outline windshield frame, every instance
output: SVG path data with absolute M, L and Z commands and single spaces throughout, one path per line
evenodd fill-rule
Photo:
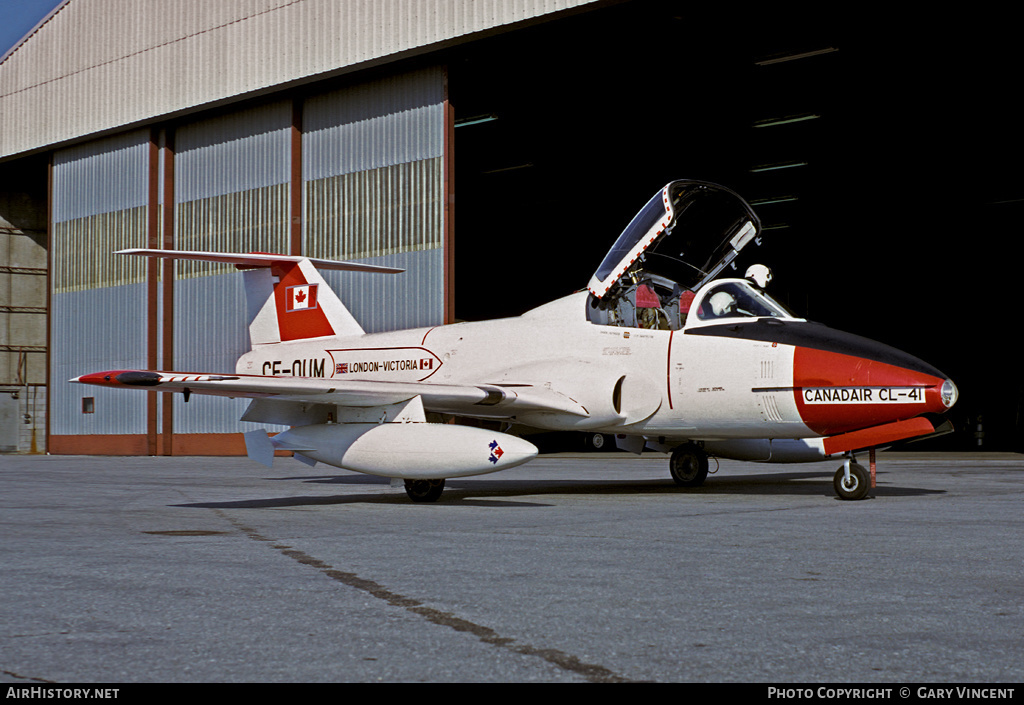
M 782 304 L 746 279 L 720 279 L 711 281 L 698 292 L 688 312 L 683 328 L 688 328 L 765 319 L 773 319 L 789 321 L 801 321 L 806 319 L 797 317 Z M 720 291 L 725 291 L 731 295 L 742 294 L 758 304 L 763 312 L 752 312 L 746 309 L 748 313 L 728 313 L 721 315 L 715 315 L 710 308 L 710 298 Z

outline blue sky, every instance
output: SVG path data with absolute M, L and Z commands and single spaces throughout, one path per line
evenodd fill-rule
M 0 0 L 0 56 L 2 56 L 55 7 L 60 4 L 62 0 Z

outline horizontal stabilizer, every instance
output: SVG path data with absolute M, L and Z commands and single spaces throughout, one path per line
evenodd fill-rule
M 360 336 L 365 332 L 324 279 L 318 269 L 370 273 L 396 274 L 405 271 L 397 268 L 346 261 L 319 259 L 302 256 L 271 253 L 230 253 L 139 248 L 120 250 L 116 254 L 231 264 L 243 271 L 250 342 L 254 348 L 261 345 L 331 336 Z
M 242 268 L 269 267 L 276 263 L 297 263 L 306 259 L 317 268 L 334 270 L 383 273 L 403 273 L 403 269 L 347 261 L 320 259 L 302 256 L 267 253 L 223 253 L 217 252 L 135 248 L 118 251 L 114 254 L 126 254 L 171 259 L 193 260 L 232 264 Z

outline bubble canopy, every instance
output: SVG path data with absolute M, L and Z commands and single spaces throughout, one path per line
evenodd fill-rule
M 691 291 L 695 291 L 711 280 L 738 255 L 741 250 L 758 236 L 761 227 L 759 219 L 748 204 L 734 192 L 722 186 L 708 182 L 691 180 L 677 180 L 669 183 L 653 196 L 632 220 L 612 246 L 588 284 L 589 291 L 599 299 L 614 293 L 615 288 L 639 270 L 648 274 L 666 278 Z

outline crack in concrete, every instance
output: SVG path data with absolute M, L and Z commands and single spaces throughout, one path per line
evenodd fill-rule
M 505 648 L 522 655 L 538 657 L 563 670 L 580 676 L 589 681 L 601 683 L 628 682 L 625 678 L 602 666 L 584 662 L 577 657 L 556 649 L 544 649 L 521 643 L 512 638 L 502 636 L 490 628 L 427 605 L 418 600 L 401 595 L 372 580 L 361 577 L 355 573 L 339 570 L 321 560 L 288 546 L 276 544 L 253 529 L 218 511 L 222 517 L 251 539 L 272 544 L 272 548 L 301 564 L 318 570 L 328 577 L 345 585 L 362 591 L 393 606 L 404 609 L 425 619 L 434 624 L 473 635 L 486 644 L 499 648 Z

